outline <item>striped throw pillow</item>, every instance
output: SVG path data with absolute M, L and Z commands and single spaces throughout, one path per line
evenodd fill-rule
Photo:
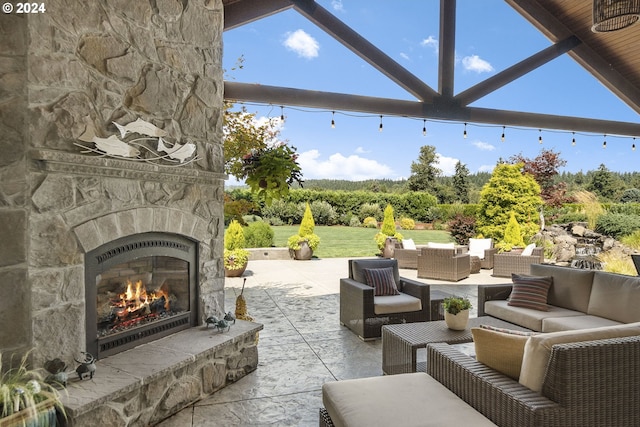
M 400 293 L 397 288 L 394 277 L 394 271 L 393 267 L 384 267 L 386 268 L 364 269 L 366 284 L 374 288 L 374 296 L 384 296 L 397 295 Z
M 509 297 L 508 305 L 532 309 L 542 311 L 548 311 L 547 298 L 549 290 L 553 282 L 553 276 L 537 276 L 521 275 L 513 273 L 512 276 L 513 286 L 512 291 Z

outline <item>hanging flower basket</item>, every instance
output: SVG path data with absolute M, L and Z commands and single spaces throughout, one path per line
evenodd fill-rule
M 260 149 L 253 150 L 243 157 L 243 177 L 254 193 L 268 204 L 274 199 L 282 198 L 288 194 L 290 186 L 295 182 L 302 186 L 302 179 L 301 168 L 297 161 L 297 154 L 294 147 L 290 147 L 283 143 Z

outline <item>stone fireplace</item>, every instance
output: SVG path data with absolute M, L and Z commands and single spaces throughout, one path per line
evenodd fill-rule
M 0 328 L 0 351 L 6 364 L 12 354 L 29 354 L 33 367 L 42 367 L 46 360 L 61 358 L 73 370 L 80 354 L 86 350 L 100 357 L 97 374 L 92 381 L 71 383 L 66 404 L 72 425 L 87 425 L 99 418 L 107 425 L 148 425 L 257 368 L 255 335 L 260 326 L 245 321 L 235 325 L 230 336 L 216 335 L 202 325 L 207 316 L 224 314 L 223 223 L 224 164 L 222 142 L 223 85 L 222 52 L 223 7 L 221 0 L 105 1 L 70 2 L 66 0 L 48 0 L 45 14 L 3 14 L 0 26 L 3 41 L 0 56 L 0 205 L 0 323 L 11 327 Z M 196 160 L 179 164 L 142 158 L 122 159 L 88 152 L 78 145 L 90 132 L 104 139 L 119 132 L 114 122 L 122 125 L 141 119 L 164 131 L 170 144 L 194 144 Z M 127 366 L 130 351 L 163 355 L 162 360 L 145 374 L 145 366 Z

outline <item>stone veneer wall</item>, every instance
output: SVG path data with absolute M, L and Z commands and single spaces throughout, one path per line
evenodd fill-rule
M 223 186 L 222 113 L 223 109 L 222 56 L 223 9 L 221 0 L 162 0 L 146 1 L 114 0 L 48 0 L 45 13 L 22 15 L 4 13 L 0 22 L 0 162 L 0 325 L 0 351 L 5 354 L 15 351 L 21 353 L 33 348 L 34 366 L 41 366 L 44 360 L 60 357 L 74 367 L 73 357 L 84 349 L 84 301 L 83 264 L 85 251 L 110 240 L 142 231 L 163 231 L 184 234 L 200 241 L 200 317 L 223 312 L 224 275 L 221 263 L 223 228 Z M 200 160 L 182 167 L 156 166 L 140 162 L 100 158 L 92 154 L 81 154 L 77 139 L 92 125 L 103 138 L 117 132 L 112 122 L 127 123 L 140 118 L 151 122 L 182 142 L 195 142 Z

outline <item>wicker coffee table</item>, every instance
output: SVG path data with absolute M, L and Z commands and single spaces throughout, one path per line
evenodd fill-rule
M 417 349 L 426 347 L 430 343 L 443 342 L 453 344 L 472 342 L 471 328 L 479 326 L 483 324 L 498 327 L 522 331 L 529 331 L 525 328 L 490 316 L 485 316 L 474 318 L 470 318 L 467 328 L 462 331 L 449 330 L 444 320 L 438 321 L 386 325 L 382 327 L 382 369 L 384 373 L 389 375 L 394 374 L 407 373 L 426 370 L 426 366 L 418 366 L 417 359 Z

